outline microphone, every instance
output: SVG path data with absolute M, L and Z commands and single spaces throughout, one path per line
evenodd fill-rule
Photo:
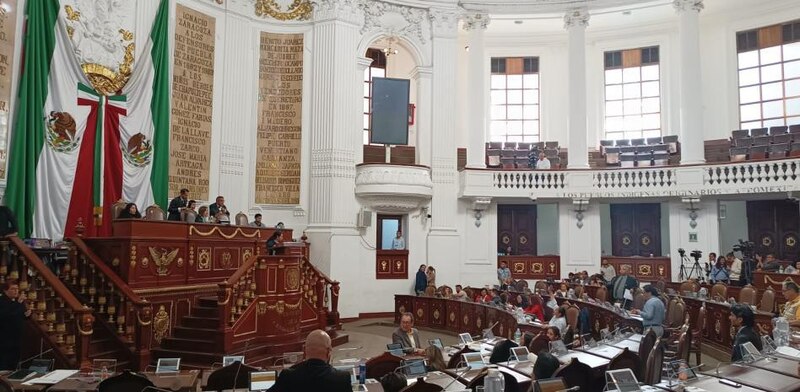
M 715 369 L 715 375 L 717 376 L 720 374 L 719 369 L 721 365 L 736 365 L 741 363 L 741 361 L 732 361 L 730 362 L 719 362 Z
M 417 361 L 407 361 L 407 363 L 398 367 L 393 370 L 393 373 L 398 373 L 399 370 L 415 365 Z
M 456 367 L 456 369 L 455 376 L 452 381 L 451 381 L 443 387 L 443 391 L 447 390 L 449 386 L 450 386 L 454 383 L 471 369 L 471 365 L 467 365 L 463 370 L 461 374 L 458 373 L 458 365 L 459 365 L 465 362 L 462 361 L 461 362 L 460 361 Z

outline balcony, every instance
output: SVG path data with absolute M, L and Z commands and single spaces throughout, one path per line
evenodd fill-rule
M 365 163 L 356 166 L 355 191 L 356 195 L 364 205 L 374 211 L 385 213 L 407 213 L 420 207 L 426 203 L 432 198 L 433 186 L 429 167 L 418 165 L 403 165 L 383 163 Z
M 521 170 L 466 169 L 460 172 L 460 184 L 459 197 L 468 198 L 493 197 L 560 198 L 625 198 L 703 196 L 790 192 L 800 190 L 800 158 L 766 160 L 719 164 L 590 170 L 547 170 L 543 171 Z

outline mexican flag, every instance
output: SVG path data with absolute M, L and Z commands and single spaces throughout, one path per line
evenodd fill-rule
M 110 91 L 102 85 L 93 86 L 78 59 L 67 29 L 66 14 L 58 0 L 26 1 L 26 25 L 22 76 L 20 82 L 16 118 L 12 133 L 6 203 L 18 217 L 21 235 L 57 239 L 73 235 L 79 220 L 86 226 L 86 236 L 109 235 L 111 230 L 111 206 L 120 200 L 136 203 L 143 211 L 146 206 L 167 201 L 169 102 L 168 0 L 161 0 L 142 58 L 137 59 L 127 82 L 118 91 Z

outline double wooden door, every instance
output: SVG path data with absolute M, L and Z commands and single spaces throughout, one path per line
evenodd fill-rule
M 612 239 L 612 252 L 614 256 L 628 257 L 633 256 L 661 256 L 661 211 L 659 203 L 644 203 L 640 204 L 610 204 Z

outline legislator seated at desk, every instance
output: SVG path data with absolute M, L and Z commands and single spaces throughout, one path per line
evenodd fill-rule
M 421 341 L 417 330 L 413 327 L 414 319 L 412 313 L 405 313 L 401 316 L 400 323 L 400 327 L 393 332 L 392 337 L 392 342 L 396 344 L 401 344 L 403 351 L 407 353 L 424 354 L 424 350 L 421 347 Z
M 314 391 L 347 392 L 352 391 L 350 374 L 333 368 L 329 363 L 331 358 L 332 348 L 331 339 L 327 333 L 321 330 L 313 330 L 306 338 L 304 351 L 306 360 L 288 369 L 282 371 L 279 375 L 275 385 L 268 391 L 275 392 Z

